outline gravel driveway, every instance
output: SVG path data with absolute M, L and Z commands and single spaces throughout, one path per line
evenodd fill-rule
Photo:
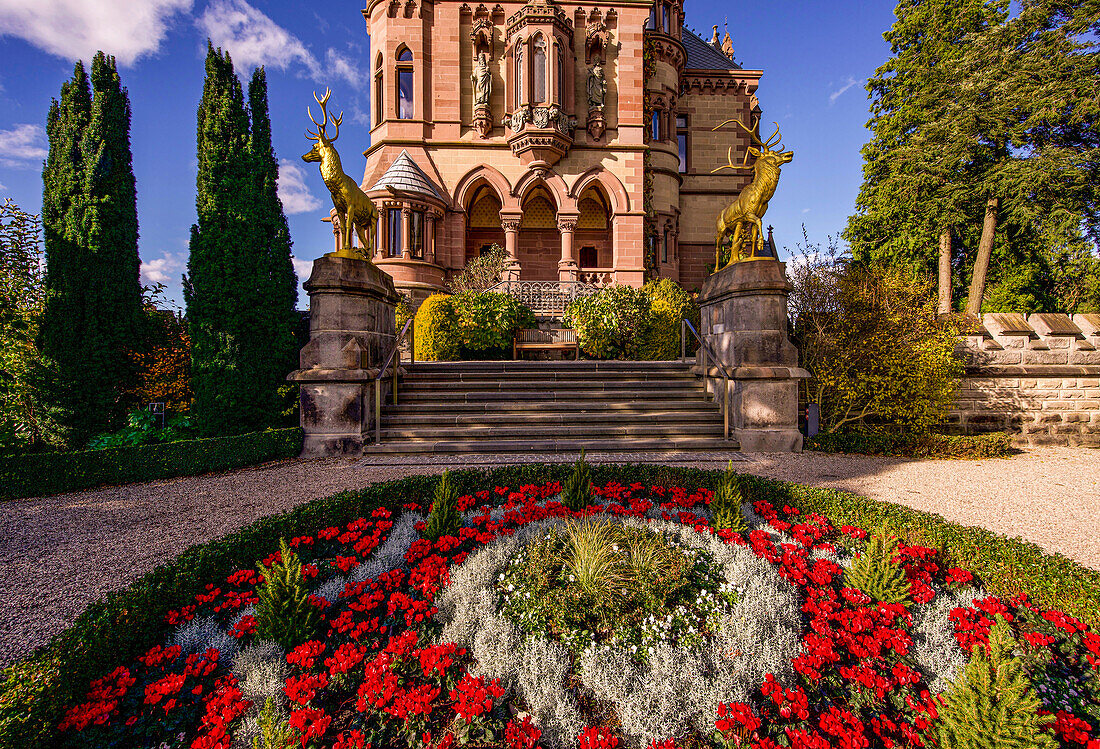
M 69 625 L 87 605 L 108 592 L 121 589 L 191 545 L 221 537 L 262 517 L 342 490 L 460 465 L 460 462 L 405 459 L 386 464 L 353 459 L 289 460 L 232 472 L 167 480 L 0 503 L 0 667 L 24 656 Z M 837 488 L 939 514 L 962 525 L 980 525 L 1007 536 L 1019 536 L 1100 570 L 1100 451 L 1083 448 L 1030 448 L 1010 459 L 971 461 L 926 461 L 819 454 L 715 454 L 661 462 L 719 468 L 733 457 L 740 471 L 824 487 Z M 465 464 L 485 465 L 488 460 L 468 460 Z

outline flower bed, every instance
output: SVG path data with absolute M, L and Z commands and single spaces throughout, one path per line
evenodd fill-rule
M 289 561 L 275 548 L 252 566 L 209 582 L 190 604 L 167 612 L 170 635 L 136 660 L 106 669 L 59 724 L 61 740 L 72 746 L 246 746 L 276 726 L 301 747 L 606 747 L 729 747 L 934 746 L 952 695 L 992 636 L 1010 629 L 1021 666 L 1051 746 L 1099 748 L 1100 637 L 1071 616 L 1033 606 L 1025 595 L 1007 599 L 984 594 L 971 574 L 944 564 L 932 549 L 901 543 L 896 552 L 909 588 L 906 603 L 879 603 L 845 584 L 856 554 L 865 553 L 866 531 L 762 500 L 744 508 L 750 531 L 740 534 L 709 526 L 710 490 L 610 483 L 596 490 L 595 505 L 574 515 L 556 501 L 560 483 L 477 490 L 458 501 L 466 512 L 461 529 L 432 543 L 420 537 L 423 519 L 417 502 L 405 503 L 401 516 L 379 507 L 370 516 L 289 539 L 287 556 L 299 556 L 311 606 L 323 621 L 315 636 L 287 650 L 257 636 L 257 606 L 264 574 Z M 559 616 L 548 637 L 523 624 L 525 612 L 554 610 L 517 604 L 515 591 L 536 592 L 510 565 L 580 516 L 658 538 L 674 564 L 681 554 L 704 573 L 691 594 L 652 595 L 647 627 L 666 614 L 681 624 L 665 640 L 643 627 L 589 630 L 590 644 L 577 649 L 575 631 L 587 618 Z

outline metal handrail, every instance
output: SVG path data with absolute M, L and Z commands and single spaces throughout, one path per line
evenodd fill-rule
M 382 379 L 392 362 L 392 394 L 393 404 L 397 405 L 398 383 L 398 372 L 401 360 L 400 345 L 414 319 L 410 317 L 403 326 L 400 332 L 395 338 L 393 347 L 389 355 L 373 380 L 373 388 L 375 399 L 375 444 L 379 444 L 381 440 L 381 403 Z M 415 361 L 415 353 L 410 346 L 410 363 Z
M 724 436 L 725 440 L 730 440 L 731 401 L 730 384 L 733 374 L 714 352 L 688 319 L 683 318 L 681 322 L 681 361 L 686 363 L 686 334 L 689 329 L 699 344 L 699 350 L 702 354 L 701 361 L 697 353 L 696 361 L 700 364 L 701 372 L 704 382 L 704 400 L 706 396 L 706 389 L 705 385 L 708 372 L 708 356 L 712 359 L 715 367 L 722 373 L 723 381 L 722 411 L 724 426 Z

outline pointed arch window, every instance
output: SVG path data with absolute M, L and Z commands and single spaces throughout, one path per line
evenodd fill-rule
M 384 118 L 384 90 L 383 71 L 384 67 L 382 54 L 380 52 L 376 58 L 374 82 L 375 81 L 374 95 L 375 101 L 375 115 L 374 124 L 377 125 L 381 123 Z
M 556 58 L 555 63 L 556 103 L 563 106 L 565 102 L 565 86 L 564 57 L 561 44 L 556 44 L 555 47 Z
M 517 43 L 515 50 L 515 55 L 516 107 L 521 106 L 524 102 L 524 45 L 522 41 Z
M 413 119 L 414 115 L 413 92 L 414 87 L 413 74 L 413 55 L 410 49 L 402 44 L 397 53 L 397 113 L 398 119 Z
M 547 45 L 544 37 L 540 34 L 534 37 L 533 44 L 532 65 L 533 103 L 538 104 L 545 103 L 547 99 Z

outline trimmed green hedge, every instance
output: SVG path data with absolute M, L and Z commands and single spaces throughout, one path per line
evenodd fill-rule
M 1012 435 L 1004 433 L 964 436 L 954 436 L 938 434 L 906 434 L 851 432 L 820 433 L 808 439 L 804 445 L 805 449 L 828 453 L 842 453 L 919 458 L 949 458 L 976 459 L 1008 457 L 1013 454 Z
M 6 669 L 4 685 L 0 685 L 0 747 L 52 747 L 65 744 L 54 730 L 66 708 L 82 698 L 90 681 L 137 657 L 167 636 L 166 611 L 189 603 L 208 581 L 223 579 L 237 569 L 250 568 L 278 545 L 279 538 L 315 533 L 324 527 L 346 524 L 382 505 L 396 511 L 406 501 L 428 505 L 438 479 L 431 476 L 416 476 L 310 502 L 284 514 L 267 517 L 223 539 L 187 549 L 177 559 L 150 572 L 126 590 L 112 594 L 88 607 L 71 627 L 27 659 Z M 1037 605 L 1066 612 L 1100 628 L 1100 574 L 1059 555 L 1045 555 L 1036 545 L 949 523 L 939 516 L 838 491 L 818 489 L 752 476 L 744 476 L 742 485 L 748 501 L 767 500 L 777 507 L 788 505 L 826 516 L 836 526 L 876 527 L 887 521 L 908 541 L 939 549 L 947 564 L 961 566 L 975 573 L 988 591 L 1009 597 L 1026 590 Z M 619 482 L 717 488 L 724 472 L 648 465 L 594 466 L 590 467 L 594 483 Z M 571 465 L 531 465 L 451 472 L 450 476 L 460 494 L 498 485 L 514 486 L 564 479 L 572 469 Z
M 99 486 L 145 481 L 233 469 L 269 460 L 296 457 L 302 451 L 303 433 L 299 427 L 224 437 L 76 452 L 32 454 L 0 457 L 0 500 L 77 491 Z

